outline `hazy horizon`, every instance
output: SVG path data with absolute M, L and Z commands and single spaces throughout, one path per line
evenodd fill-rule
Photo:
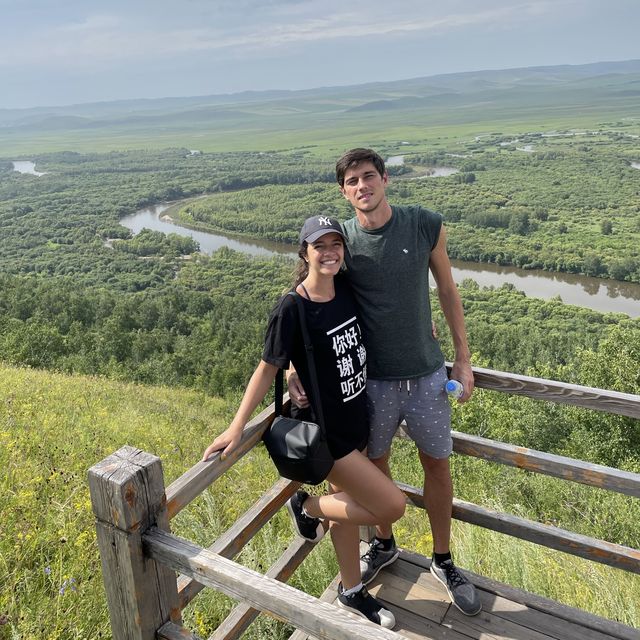
M 593 0 L 535 0 L 517 3 L 489 0 L 480 6 L 470 0 L 459 0 L 440 5 L 424 5 L 421 0 L 400 0 L 392 6 L 384 2 L 355 0 L 347 6 L 335 0 L 319 3 L 308 0 L 224 0 L 214 3 L 192 0 L 179 7 L 166 0 L 130 2 L 115 0 L 106 7 L 93 0 L 69 0 L 61 6 L 38 0 L 22 3 L 0 0 L 3 16 L 0 26 L 0 108 L 54 107 L 97 102 L 233 94 L 247 91 L 298 90 L 365 84 L 465 72 L 633 60 L 640 58 L 636 29 L 640 21 L 640 4 L 632 0 L 614 0 L 607 4 Z

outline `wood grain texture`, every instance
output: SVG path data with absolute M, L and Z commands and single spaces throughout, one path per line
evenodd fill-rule
M 169 568 L 143 555 L 141 534 L 153 523 L 168 529 L 162 467 L 159 458 L 130 447 L 124 447 L 89 470 L 89 482 L 93 508 L 96 515 L 96 529 L 113 637 L 117 640 L 150 640 L 155 638 L 157 629 L 169 620 L 178 623 L 181 621 L 175 574 Z
M 239 553 L 244 546 L 262 528 L 296 491 L 300 485 L 300 483 L 281 478 L 249 509 L 223 534 L 210 546 L 209 550 L 226 558 L 232 558 Z M 177 582 L 181 608 L 183 609 L 204 587 L 191 577 L 181 576 Z
M 628 472 L 613 468 L 582 461 L 487 439 L 481 437 L 452 431 L 454 452 L 467 455 L 535 472 L 613 491 L 640 498 L 640 474 Z
M 594 388 L 562 382 L 498 371 L 476 367 L 472 367 L 476 387 L 486 389 L 494 390 L 562 404 L 568 404 L 603 412 L 622 415 L 635 418 L 640 418 L 640 396 L 636 395 Z M 452 363 L 446 363 L 447 369 L 450 374 Z
M 297 568 L 313 549 L 315 545 L 297 536 L 285 552 L 269 570 L 265 576 L 286 583 Z M 251 607 L 245 603 L 239 603 L 227 617 L 210 636 L 208 640 L 234 640 L 240 637 L 260 613 L 257 609 Z
M 248 603 L 252 606 L 313 635 L 322 640 L 398 640 L 403 637 L 373 624 L 359 616 L 332 606 L 287 585 L 267 577 L 184 540 L 157 529 L 153 528 L 143 535 L 143 544 L 146 554 L 153 559 L 194 578 L 199 582 L 216 589 L 237 600 Z
M 479 588 L 484 608 L 496 615 L 505 616 L 546 633 L 551 637 L 561 640 L 609 640 L 613 638 L 621 640 L 640 640 L 640 634 L 638 630 L 622 624 L 523 590 L 496 581 L 465 569 L 465 575 Z M 400 559 L 417 567 L 418 571 L 428 571 L 431 560 L 411 551 L 402 549 L 400 555 Z M 533 622 L 529 621 L 529 616 L 533 617 Z M 526 615 L 521 612 L 527 610 Z
M 599 563 L 640 574 L 640 551 L 632 548 L 607 542 L 558 528 L 481 507 L 472 503 L 454 499 L 453 506 L 453 517 L 459 520 L 571 554 Z M 414 506 L 424 509 L 422 490 L 402 483 L 396 483 L 403 490 Z

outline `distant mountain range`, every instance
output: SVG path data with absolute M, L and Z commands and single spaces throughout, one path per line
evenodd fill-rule
M 640 60 L 625 61 L 456 73 L 395 81 L 294 91 L 253 91 L 231 94 L 176 98 L 144 99 L 24 109 L 0 109 L 0 130 L 10 134 L 88 130 L 116 128 L 123 131 L 150 131 L 158 127 L 180 128 L 187 122 L 189 127 L 205 126 L 213 129 L 263 118 L 275 126 L 284 119 L 294 122 L 312 115 L 328 118 L 359 116 L 364 114 L 429 111 L 457 112 L 463 120 L 467 110 L 477 116 L 480 106 L 483 112 L 493 112 L 494 116 L 503 110 L 555 107 L 589 109 L 614 102 L 626 105 L 640 104 Z

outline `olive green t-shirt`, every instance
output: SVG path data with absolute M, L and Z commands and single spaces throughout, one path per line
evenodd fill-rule
M 347 243 L 345 255 L 347 274 L 357 301 L 364 342 L 367 352 L 367 374 L 369 378 L 383 380 L 410 379 L 430 374 L 443 365 L 444 359 L 439 344 L 432 334 L 429 292 L 429 264 L 431 252 L 437 243 L 442 225 L 442 216 L 419 206 L 392 206 L 392 217 L 384 226 L 374 230 L 365 230 L 355 217 L 342 224 Z

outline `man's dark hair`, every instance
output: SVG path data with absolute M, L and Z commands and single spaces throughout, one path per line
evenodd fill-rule
M 371 149 L 361 148 L 355 148 L 344 153 L 338 160 L 336 164 L 336 179 L 342 188 L 344 185 L 344 178 L 348 169 L 356 166 L 363 162 L 371 162 L 382 178 L 385 172 L 385 166 L 384 161 L 381 156 Z

